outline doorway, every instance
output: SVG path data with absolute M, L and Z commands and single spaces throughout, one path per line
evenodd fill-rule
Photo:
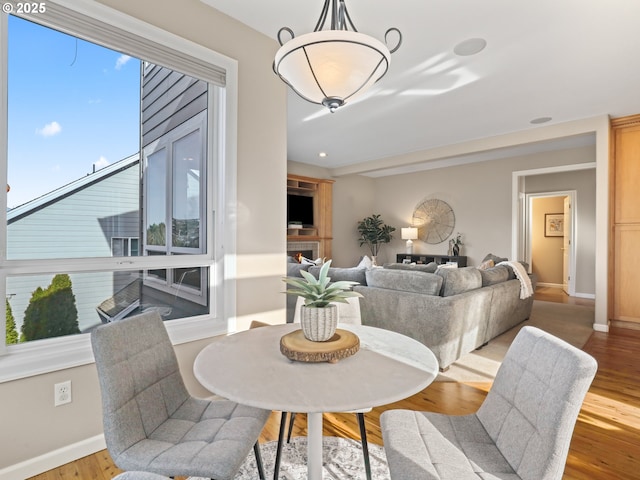
M 525 258 L 530 266 L 530 270 L 538 276 L 538 286 L 562 289 L 568 296 L 575 296 L 575 216 L 573 207 L 576 203 L 576 190 L 526 194 L 525 237 Z

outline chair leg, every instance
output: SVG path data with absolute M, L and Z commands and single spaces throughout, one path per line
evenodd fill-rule
M 258 441 L 254 444 L 254 452 L 255 456 L 260 480 L 266 480 L 264 472 L 264 469 Z
M 368 480 L 372 480 L 371 472 L 370 461 L 368 449 L 368 444 L 367 440 L 366 429 L 364 419 L 364 413 L 357 413 L 359 428 L 360 428 L 361 440 L 363 450 L 363 454 L 365 466 L 366 478 Z
M 280 424 L 276 455 L 274 469 L 274 473 L 273 480 L 278 480 L 280 467 L 282 450 L 284 437 L 284 431 L 288 414 L 284 410 L 281 415 L 281 420 Z M 293 423 L 293 415 L 292 413 L 291 423 Z
M 287 443 L 290 443 L 292 432 L 293 427 L 294 425 L 296 414 L 295 412 L 292 412 L 290 416 L 288 432 L 287 439 Z

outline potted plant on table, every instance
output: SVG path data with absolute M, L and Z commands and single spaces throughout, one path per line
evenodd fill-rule
M 326 341 L 332 338 L 336 331 L 338 319 L 337 308 L 334 302 L 348 303 L 347 298 L 354 297 L 361 297 L 362 295 L 350 289 L 359 282 L 349 281 L 340 281 L 331 283 L 328 274 L 331 262 L 331 259 L 322 265 L 317 279 L 307 271 L 301 271 L 302 279 L 289 277 L 283 278 L 283 281 L 292 286 L 286 293 L 304 298 L 305 302 L 301 309 L 301 326 L 305 338 L 312 341 Z
M 393 237 L 392 233 L 397 229 L 384 223 L 379 214 L 375 214 L 365 218 L 359 222 L 357 226 L 360 237 L 359 236 L 360 246 L 367 245 L 371 251 L 373 264 L 376 265 L 376 258 L 379 252 L 379 248 L 384 244 L 389 243 Z

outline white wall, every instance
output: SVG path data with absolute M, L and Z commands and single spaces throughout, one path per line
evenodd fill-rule
M 101 0 L 104 4 L 238 60 L 239 76 L 237 170 L 237 277 L 237 311 L 239 328 L 243 328 L 253 319 L 281 323 L 285 318 L 285 298 L 283 294 L 281 278 L 285 273 L 286 147 L 286 87 L 272 73 L 271 64 L 278 46 L 276 42 L 237 22 L 196 0 L 171 1 L 167 0 Z M 102 421 L 100 399 L 95 367 L 91 364 L 58 372 L 0 384 L 0 422 L 2 434 L 0 441 L 0 477 L 7 479 L 21 479 L 87 454 L 101 446 Z M 207 393 L 196 382 L 191 372 L 194 357 L 208 340 L 179 345 L 176 349 L 189 388 L 198 395 Z M 60 407 L 53 407 L 53 383 L 71 379 L 74 402 Z

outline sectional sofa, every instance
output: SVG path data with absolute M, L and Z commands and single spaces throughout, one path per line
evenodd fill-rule
M 466 353 L 473 351 L 519 323 L 529 318 L 533 304 L 533 296 L 520 299 L 521 285 L 512 267 L 499 265 L 484 269 L 474 267 L 446 268 L 435 264 L 419 265 L 387 264 L 384 268 L 353 267 L 349 268 L 330 268 L 329 275 L 333 281 L 348 280 L 359 282 L 353 289 L 364 296 L 359 300 L 363 324 L 395 331 L 416 339 L 431 349 L 439 362 L 440 368 L 444 370 Z M 300 270 L 306 270 L 317 276 L 320 267 L 290 263 L 288 267 L 288 276 L 300 276 Z M 296 298 L 287 295 L 287 322 L 293 322 Z M 529 275 L 534 289 L 536 280 L 534 275 Z
M 484 270 L 475 267 L 455 268 L 438 268 L 434 273 L 388 268 L 377 268 L 366 271 L 366 284 L 355 286 L 354 290 L 362 294 L 361 311 L 363 324 L 395 331 L 416 339 L 430 348 L 438 359 L 440 367 L 443 371 L 462 356 L 482 346 L 497 336 L 530 317 L 533 304 L 533 296 L 520 299 L 522 284 L 511 267 L 500 265 Z M 536 277 L 530 276 L 534 289 Z

